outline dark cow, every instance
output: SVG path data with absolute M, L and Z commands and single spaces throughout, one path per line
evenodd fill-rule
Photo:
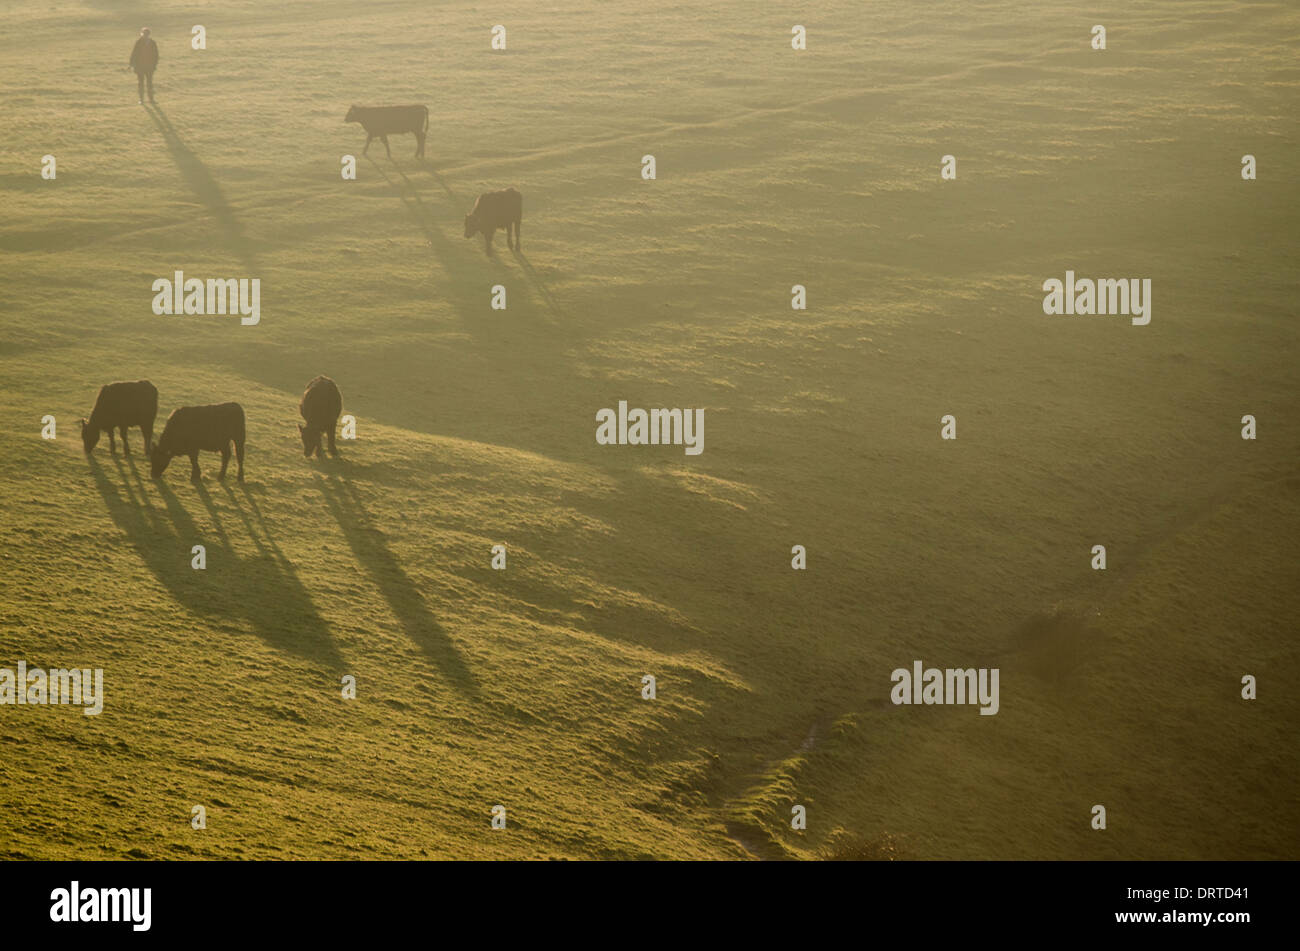
M 82 418 L 80 422 L 84 449 L 88 453 L 95 449 L 102 431 L 107 431 L 110 442 L 110 452 L 115 453 L 114 428 L 120 430 L 125 454 L 130 454 L 127 438 L 127 427 L 138 426 L 142 429 L 146 453 L 150 449 L 153 427 L 157 412 L 158 397 L 156 388 L 149 381 L 141 380 L 132 382 L 114 382 L 101 387 L 89 420 Z
M 243 409 L 238 403 L 229 402 L 220 404 L 177 408 L 168 418 L 158 443 L 152 447 L 151 462 L 151 476 L 158 479 L 166 469 L 172 457 L 178 455 L 188 455 L 192 464 L 190 481 L 198 483 L 201 479 L 198 463 L 198 452 L 203 451 L 221 452 L 222 458 L 220 478 L 224 479 L 231 453 L 230 442 L 234 443 L 239 468 L 238 480 L 242 482 L 245 438 L 245 417 Z
M 417 141 L 416 158 L 424 157 L 425 142 L 429 121 L 429 112 L 427 106 L 417 105 L 366 107 L 352 105 L 344 122 L 359 122 L 368 134 L 363 154 L 367 154 L 371 141 L 377 137 L 383 141 L 389 158 L 391 154 L 387 135 L 413 132 Z
M 331 456 L 338 455 L 335 443 L 336 428 L 342 408 L 341 394 L 335 382 L 327 376 L 318 376 L 309 383 L 300 401 L 300 414 L 308 425 L 298 425 L 303 445 L 305 457 L 311 458 L 313 451 L 318 459 L 321 454 L 321 437 L 324 432 L 328 438 L 328 451 Z
M 465 216 L 465 237 L 470 238 L 481 232 L 485 239 L 485 249 L 488 254 L 492 253 L 492 240 L 495 229 L 500 228 L 506 230 L 508 246 L 515 251 L 520 249 L 519 230 L 522 213 L 522 196 L 515 188 L 480 194 L 471 212 Z M 515 239 L 511 242 L 511 228 Z

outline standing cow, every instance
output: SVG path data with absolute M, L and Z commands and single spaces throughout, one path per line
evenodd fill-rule
M 114 428 L 120 430 L 125 454 L 130 453 L 127 437 L 127 427 L 139 426 L 143 434 L 146 452 L 150 450 L 153 426 L 157 414 L 158 392 L 150 381 L 141 380 L 132 382 L 114 382 L 101 387 L 89 420 L 82 418 L 80 422 L 84 449 L 88 454 L 97 445 L 101 432 L 107 431 L 110 443 L 110 452 L 115 453 Z
M 342 401 L 340 391 L 332 379 L 322 375 L 315 378 L 308 384 L 300 403 L 300 413 L 307 425 L 298 425 L 305 457 L 310 458 L 314 452 L 318 459 L 321 454 L 321 437 L 324 432 L 328 439 L 328 451 L 331 456 L 337 456 L 335 441 L 337 423 L 342 409 Z
M 243 466 L 245 438 L 245 417 L 243 409 L 238 403 L 229 402 L 221 404 L 183 407 L 174 410 L 168 418 L 158 443 L 151 450 L 151 474 L 154 479 L 161 477 L 173 456 L 188 455 L 192 464 L 190 481 L 197 483 L 202 479 L 198 465 L 198 452 L 203 451 L 221 452 L 222 458 L 220 478 L 224 480 L 231 453 L 230 445 L 233 441 L 238 465 L 238 481 L 244 481 Z
M 492 238 L 496 229 L 501 228 L 506 231 L 508 246 L 513 250 L 520 250 L 519 230 L 522 214 L 522 195 L 514 188 L 480 194 L 471 212 L 465 216 L 465 237 L 470 238 L 481 232 L 485 239 L 485 252 L 492 254 Z M 512 227 L 514 241 L 510 241 Z
M 367 107 L 352 105 L 345 119 L 345 123 L 359 122 L 368 134 L 363 154 L 367 154 L 371 141 L 377 137 L 383 141 L 389 158 L 391 154 L 387 135 L 412 132 L 417 140 L 416 158 L 424 157 L 424 149 L 429 120 L 429 111 L 426 106 L 417 105 Z

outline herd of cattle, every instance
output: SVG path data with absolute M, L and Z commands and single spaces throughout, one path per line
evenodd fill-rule
M 174 456 L 187 455 L 191 462 L 191 481 L 200 482 L 199 451 L 220 452 L 222 459 L 220 478 L 224 479 L 233 449 L 238 466 L 237 479 L 242 482 L 246 430 L 244 409 L 237 402 L 181 407 L 170 413 L 158 442 L 153 442 L 153 429 L 158 407 L 158 392 L 150 381 L 108 383 L 101 388 L 89 419 L 81 418 L 82 443 L 87 454 L 95 448 L 103 431 L 108 433 L 110 452 L 116 453 L 115 430 L 121 434 L 124 453 L 129 454 L 127 430 L 139 426 L 150 458 L 151 477 L 160 478 Z M 307 385 L 298 409 L 306 424 L 298 426 L 305 456 L 320 455 L 323 435 L 330 455 L 336 455 L 336 429 L 342 410 L 342 398 L 336 383 L 328 377 L 318 376 Z M 514 187 L 480 194 L 464 221 L 466 239 L 482 233 L 486 251 L 491 254 L 494 232 L 504 229 L 509 248 L 518 251 L 523 197 Z M 417 142 L 416 157 L 423 157 L 429 117 L 426 105 L 370 107 L 352 105 L 344 122 L 359 122 L 367 133 L 364 155 L 373 139 L 380 138 L 391 158 L 388 134 L 413 133 Z
M 348 112 L 344 122 L 358 122 L 368 134 L 362 154 L 368 154 L 368 149 L 373 139 L 378 138 L 384 143 L 388 157 L 392 159 L 387 135 L 411 133 L 415 136 L 417 144 L 415 158 L 423 158 L 430 111 L 423 105 L 381 106 L 365 107 L 353 104 Z M 492 250 L 491 242 L 496 229 L 503 229 L 506 233 L 508 248 L 519 251 L 519 229 L 522 213 L 522 195 L 513 187 L 498 191 L 480 194 L 471 212 L 465 216 L 465 238 L 482 233 L 485 240 L 485 250 L 490 254 Z
M 238 479 L 242 483 L 245 439 L 245 414 L 241 405 L 234 402 L 178 408 L 171 413 L 156 444 L 152 437 L 158 404 L 158 391 L 150 381 L 141 380 L 130 382 L 114 382 L 101 387 L 89 419 L 81 418 L 81 431 L 84 449 L 88 454 L 95 448 L 103 431 L 108 433 L 111 453 L 116 451 L 114 431 L 120 432 L 125 455 L 130 453 L 127 437 L 129 427 L 140 427 L 150 459 L 151 477 L 160 478 L 174 456 L 187 455 L 191 462 L 191 482 L 200 482 L 199 451 L 219 452 L 222 457 L 220 478 L 224 480 L 233 447 L 238 466 Z M 326 436 L 329 454 L 336 456 L 335 433 L 342 410 L 342 398 L 337 385 L 330 377 L 318 376 L 309 383 L 300 402 L 299 411 L 307 425 L 298 425 L 305 456 L 321 455 L 322 436 Z

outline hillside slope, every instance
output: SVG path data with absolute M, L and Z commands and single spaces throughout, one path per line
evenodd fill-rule
M 803 53 L 790 50 L 791 12 L 742 4 L 499 4 L 431 15 L 417 2 L 226 3 L 201 12 L 209 48 L 188 49 L 193 6 L 162 0 L 147 12 L 93 1 L 0 10 L 0 77 L 11 131 L 1 145 L 0 411 L 9 437 L 0 460 L 0 665 L 104 667 L 107 698 L 98 718 L 64 707 L 0 707 L 0 850 L 10 857 L 955 858 L 1295 858 L 1300 838 L 1296 753 L 1300 526 L 1294 175 L 1299 10 L 1279 2 L 1104 3 L 1083 22 L 1067 3 L 822 4 Z M 238 399 L 249 418 L 247 481 L 187 481 L 183 458 L 154 483 L 142 455 L 83 454 L 76 428 L 104 381 L 141 378 L 159 386 L 161 418 L 180 405 Z M 889 673 L 918 659 L 936 667 L 1000 667 L 1001 711 L 891 705 Z M 1045 317 L 1040 285 L 1065 273 L 1153 279 L 1153 319 Z M 595 412 L 622 399 L 634 407 L 705 407 L 705 451 L 595 444 Z M 194 277 L 261 279 L 261 320 L 152 314 L 152 281 L 179 271 Z M 295 427 L 301 388 L 319 372 L 337 379 L 359 435 L 336 460 L 304 460 Z M 425 102 L 432 112 L 426 163 L 397 135 L 391 160 L 343 118 L 349 104 Z M 524 192 L 521 255 L 462 238 L 462 219 L 479 192 L 510 185 Z M 145 21 L 162 46 L 157 109 L 140 107 L 124 61 Z M 1088 50 L 1092 22 L 1109 24 L 1109 49 Z M 508 50 L 488 49 L 492 24 L 509 26 Z M 1240 180 L 1241 155 L 1259 157 L 1259 181 Z M 1242 675 L 1258 676 L 1259 700 L 1240 700 Z M 1093 804 L 1107 805 L 1107 832 L 1088 828 Z M 793 804 L 808 806 L 807 831 L 789 829 Z M 958 179 L 939 179 L 942 155 L 958 156 Z M 808 570 L 790 570 L 792 545 L 807 546 Z M 960 438 L 940 440 L 940 417 L 952 413 Z M 1245 413 L 1260 421 L 1257 441 L 1239 438 Z M 339 177 L 344 154 L 358 156 L 357 181 Z M 808 288 L 808 310 L 791 310 L 792 285 Z M 40 178 L 42 155 L 57 155 L 58 179 Z M 1107 571 L 1088 567 L 1097 543 L 1108 546 Z M 58 439 L 39 438 L 44 414 L 57 417 Z M 206 545 L 207 569 L 190 569 L 192 545 Z M 490 829 L 494 804 L 508 808 L 507 830 Z M 195 804 L 207 807 L 207 830 L 189 828 Z

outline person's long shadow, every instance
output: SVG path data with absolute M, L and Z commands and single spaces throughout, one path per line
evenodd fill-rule
M 245 266 L 258 274 L 256 257 L 239 221 L 219 185 L 202 161 L 185 142 L 160 106 L 153 102 L 145 109 L 160 132 L 183 177 L 198 198 L 214 217 L 222 231 L 225 242 L 242 260 Z
M 181 500 L 162 479 L 147 486 L 132 457 L 113 457 L 118 479 L 115 483 L 92 453 L 89 459 L 91 474 L 112 519 L 125 534 L 156 578 L 183 607 L 224 627 L 242 618 L 269 647 L 300 656 L 337 672 L 343 664 L 328 628 L 293 569 L 273 543 L 255 532 L 241 508 L 237 508 L 260 555 L 239 557 L 205 486 L 194 487 L 213 521 L 213 531 L 202 529 L 193 520 Z M 209 552 L 207 568 L 201 571 L 191 567 L 192 546 L 203 543 Z M 161 510 L 154 502 L 154 492 L 164 500 Z
M 426 604 L 419 590 L 385 542 L 383 533 L 375 524 L 355 488 L 345 476 L 323 477 L 315 472 L 314 477 L 325 502 L 357 559 L 366 569 L 408 636 L 439 669 L 456 688 L 466 695 L 477 698 L 479 693 L 478 685 L 456 647 Z

